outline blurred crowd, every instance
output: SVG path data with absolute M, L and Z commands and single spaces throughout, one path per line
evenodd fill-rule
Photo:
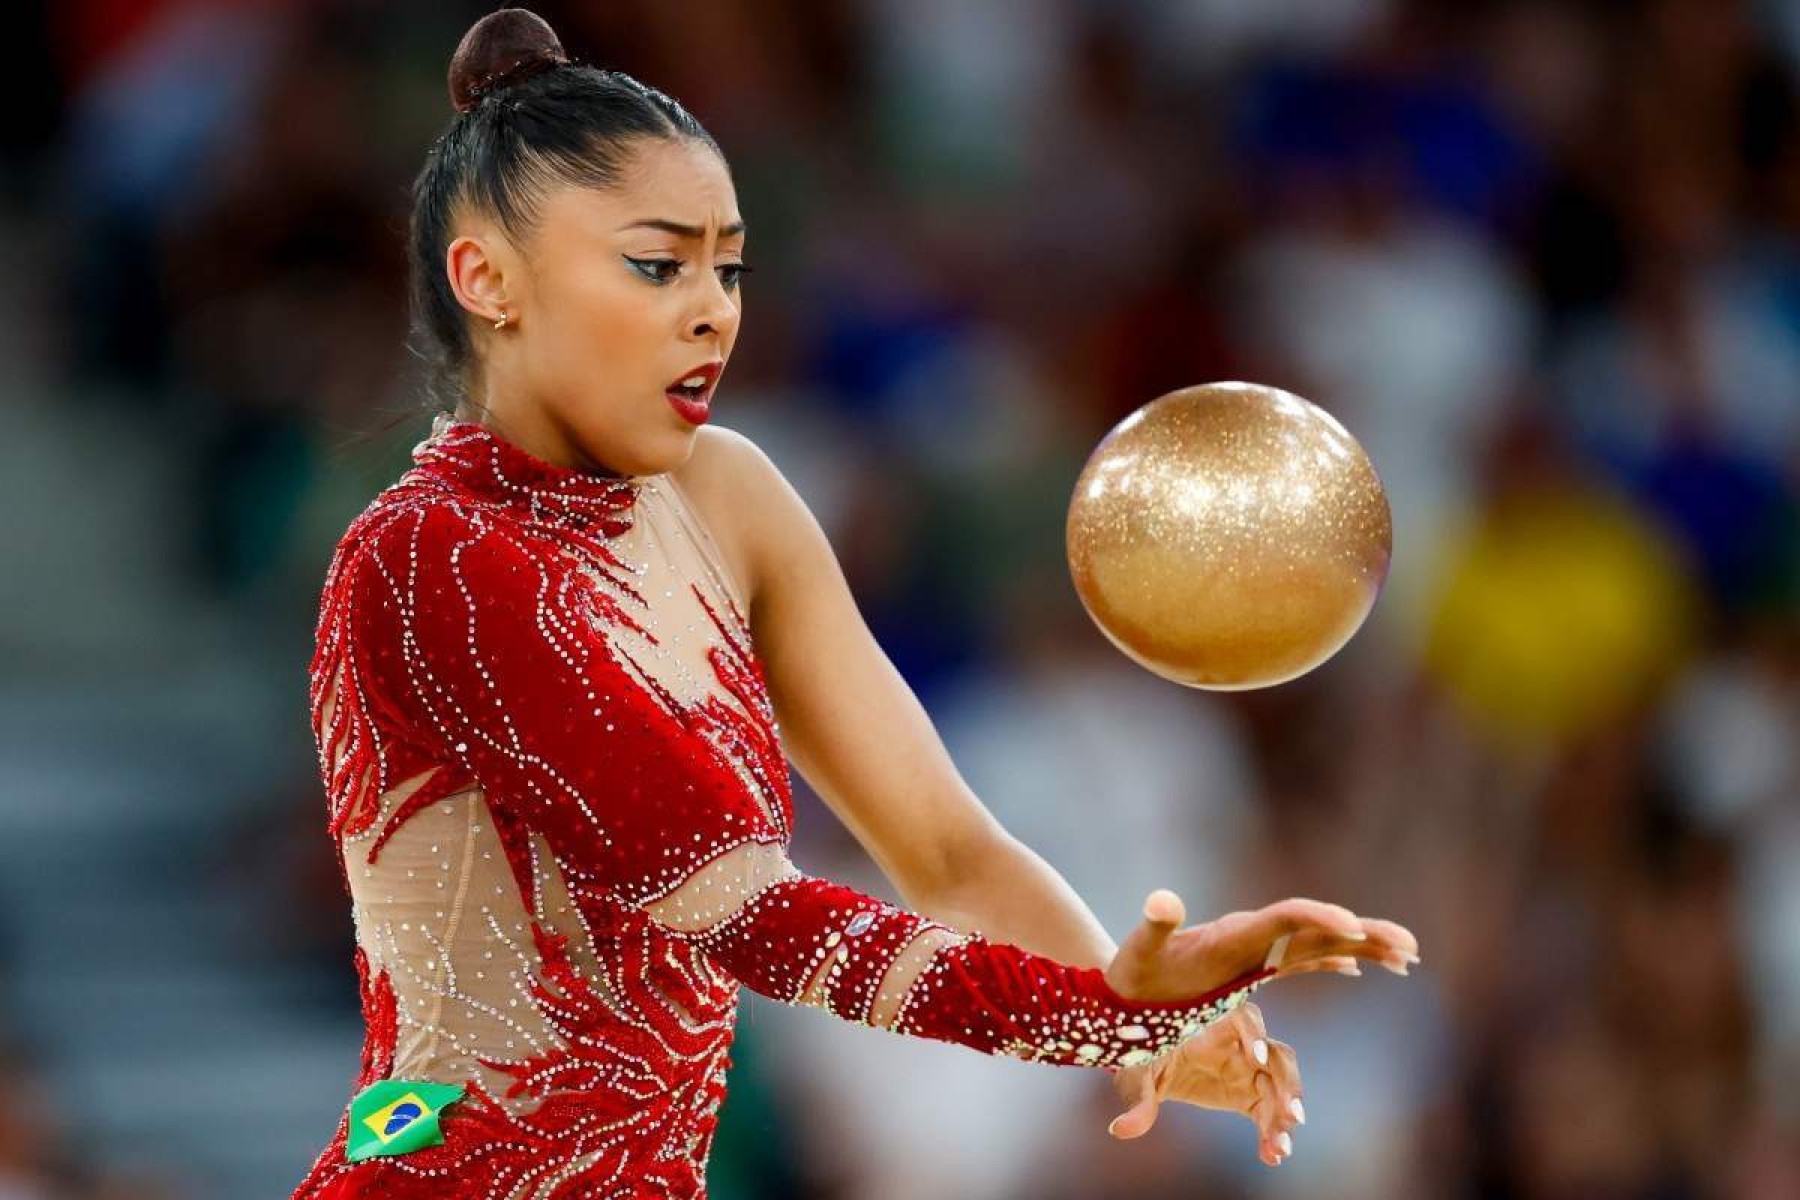
M 1118 1106 L 1102 1079 L 894 1037 L 747 996 L 712 1184 L 719 1200 L 1145 1200 L 1181 1196 L 1366 1200 L 1769 1200 L 1800 1195 L 1800 285 L 1800 6 L 1785 0 L 723 0 L 536 3 L 578 58 L 627 71 L 681 99 L 726 148 L 750 228 L 744 328 L 713 415 L 761 444 L 826 525 L 874 634 L 928 706 L 961 771 L 1003 824 L 1058 868 L 1119 939 L 1153 888 L 1175 888 L 1193 920 L 1306 894 L 1407 923 L 1424 948 L 1411 978 L 1309 979 L 1262 993 L 1271 1033 L 1298 1049 L 1309 1117 L 1285 1166 L 1262 1167 L 1244 1119 L 1171 1106 L 1141 1142 L 1105 1135 Z M 0 302 L 6 415 L 29 447 L 5 493 L 32 532 L 7 536 L 6 691 L 176 669 L 183 655 L 252 656 L 280 717 L 229 844 L 194 881 L 267 920 L 273 946 L 242 967 L 310 972 L 341 1026 L 345 1096 L 356 1066 L 350 941 L 304 719 L 304 667 L 325 561 L 348 520 L 402 469 L 431 416 L 406 341 L 403 242 L 409 181 L 450 114 L 442 77 L 454 42 L 484 6 L 414 0 L 71 0 L 16 19 L 0 191 L 15 286 Z M 1090 625 L 1067 580 L 1062 518 L 1086 453 L 1125 414 L 1173 387 L 1235 377 L 1286 387 L 1335 413 L 1371 453 L 1395 512 L 1395 564 L 1375 617 L 1342 655 L 1303 680 L 1259 693 L 1192 693 L 1129 666 Z M 57 1093 L 60 1060 L 15 1029 L 0 1104 L 0 1199 L 201 1194 L 173 1160 L 133 1183 Z M 799 865 L 898 898 L 800 780 Z M 126 486 L 152 460 L 169 488 L 102 536 L 81 497 Z M 329 1136 L 338 1110 L 288 1132 L 294 1177 Z

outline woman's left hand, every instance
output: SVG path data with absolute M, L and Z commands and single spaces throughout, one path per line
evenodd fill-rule
M 1295 1053 L 1287 1044 L 1268 1038 L 1261 1012 L 1249 1001 L 1155 1061 L 1118 1072 L 1114 1077 L 1115 1088 L 1130 1107 L 1109 1125 L 1109 1132 L 1118 1139 L 1142 1137 L 1154 1124 L 1161 1101 L 1173 1100 L 1218 1110 L 1244 1113 L 1258 1128 L 1260 1160 L 1276 1167 L 1292 1152 L 1292 1130 L 1304 1121 L 1301 1081 Z

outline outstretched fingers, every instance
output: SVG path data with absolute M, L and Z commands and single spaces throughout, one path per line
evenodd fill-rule
M 1370 961 L 1400 975 L 1408 974 L 1408 966 L 1420 962 L 1417 939 L 1405 927 L 1382 918 L 1360 918 L 1346 908 L 1324 902 L 1294 898 L 1245 915 L 1228 934 L 1231 944 L 1242 950 L 1264 947 L 1263 965 L 1276 968 L 1281 975 L 1333 969 L 1345 974 L 1361 974 L 1346 968 L 1343 959 Z M 1247 937 L 1255 944 L 1249 948 L 1242 944 Z M 1330 965 L 1312 965 L 1323 960 L 1332 960 Z
M 1244 1061 L 1250 1064 L 1252 1072 L 1266 1069 L 1269 1060 L 1266 1025 L 1259 1006 L 1247 1000 L 1232 1015 L 1230 1019 L 1233 1030 L 1237 1034 Z
M 1416 939 L 1401 927 L 1387 921 L 1364 919 L 1366 934 L 1362 939 L 1351 940 L 1314 930 L 1305 931 L 1291 937 L 1282 966 L 1297 968 L 1316 961 L 1347 958 L 1372 963 L 1404 976 L 1410 966 L 1419 962 Z
M 1272 1039 L 1267 1041 L 1268 1063 L 1259 1073 L 1255 1081 L 1258 1099 L 1259 1155 L 1270 1166 L 1278 1165 L 1293 1153 L 1293 1132 L 1305 1119 L 1297 1056 L 1290 1045 Z
M 1311 973 L 1330 972 L 1352 977 L 1360 977 L 1362 973 L 1357 958 L 1352 955 L 1334 955 L 1314 958 L 1283 966 L 1278 972 L 1276 978 L 1285 978 L 1289 976 Z
M 1231 914 L 1212 925 L 1219 948 L 1226 948 L 1253 968 L 1268 965 L 1278 967 L 1310 957 L 1309 949 L 1327 939 L 1340 943 L 1360 943 L 1368 938 L 1357 915 L 1342 906 L 1295 897 L 1252 912 Z M 1278 947 L 1280 961 L 1269 962 Z
M 1134 1139 L 1147 1133 L 1155 1123 L 1159 1106 L 1155 1078 L 1151 1070 L 1137 1072 L 1138 1091 L 1129 1108 L 1112 1120 L 1107 1129 L 1113 1137 L 1123 1140 Z
M 1418 940 L 1407 928 L 1395 922 L 1379 918 L 1364 918 L 1363 924 L 1371 943 L 1384 949 L 1390 957 L 1417 965 L 1421 960 Z
M 1170 938 L 1185 919 L 1185 907 L 1178 895 L 1167 889 L 1158 889 L 1149 894 L 1143 908 L 1143 919 L 1124 940 L 1106 973 L 1109 984 L 1127 995 L 1135 995 L 1153 984 L 1157 978 L 1155 963 Z
M 1239 1040 L 1242 1068 L 1251 1078 L 1251 1099 L 1245 1111 L 1258 1128 L 1259 1156 L 1267 1165 L 1276 1166 L 1292 1152 L 1292 1129 L 1304 1120 L 1304 1107 L 1300 1104 L 1301 1084 L 1297 1057 L 1291 1046 L 1269 1037 L 1260 1008 L 1248 1001 L 1231 1016 L 1232 1026 Z

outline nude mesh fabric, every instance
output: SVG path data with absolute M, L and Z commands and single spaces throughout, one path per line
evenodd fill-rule
M 352 896 L 356 935 L 373 969 L 387 969 L 395 994 L 398 1026 L 393 1074 L 397 1077 L 454 1082 L 480 1077 L 495 1096 L 504 1096 L 508 1078 L 481 1063 L 541 1055 L 556 1042 L 556 1033 L 527 996 L 541 966 L 530 928 L 533 919 L 565 936 L 572 964 L 624 1021 L 631 1019 L 610 983 L 605 938 L 584 926 L 579 911 L 569 901 L 565 871 L 541 836 L 531 838 L 539 907 L 530 913 L 513 879 L 482 790 L 475 788 L 439 801 L 406 819 L 368 862 L 374 841 L 396 809 L 430 777 L 429 771 L 405 781 L 381 797 L 377 817 L 363 833 L 343 839 L 344 864 Z M 712 625 L 689 584 L 696 583 L 717 609 L 749 610 L 715 543 L 671 477 L 645 479 L 634 509 L 635 526 L 612 543 L 652 607 L 645 628 L 657 641 L 629 628 L 615 629 L 611 635 L 655 682 L 686 704 L 712 697 L 735 704 L 707 660 Z M 729 918 L 751 896 L 774 881 L 799 875 L 779 846 L 757 842 L 740 845 L 699 868 L 684 885 L 645 909 L 654 921 L 681 932 L 700 932 Z M 682 971 L 713 973 L 703 954 L 671 940 L 665 953 L 683 956 Z M 649 980 L 673 1013 L 695 1020 L 679 999 Z M 895 967 L 915 976 L 930 956 L 913 954 Z M 336 696 L 326 695 L 324 723 L 329 727 Z M 530 1109 L 531 1096 L 509 1101 L 517 1112 Z

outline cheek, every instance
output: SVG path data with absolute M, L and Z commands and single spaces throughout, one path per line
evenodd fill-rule
M 609 374 L 630 376 L 641 363 L 646 370 L 657 347 L 651 335 L 659 327 L 662 293 L 647 286 L 634 286 L 630 280 L 610 277 L 603 271 L 559 281 L 557 287 L 544 289 L 543 303 L 555 334 L 554 357 L 566 370 L 590 371 L 602 363 Z

